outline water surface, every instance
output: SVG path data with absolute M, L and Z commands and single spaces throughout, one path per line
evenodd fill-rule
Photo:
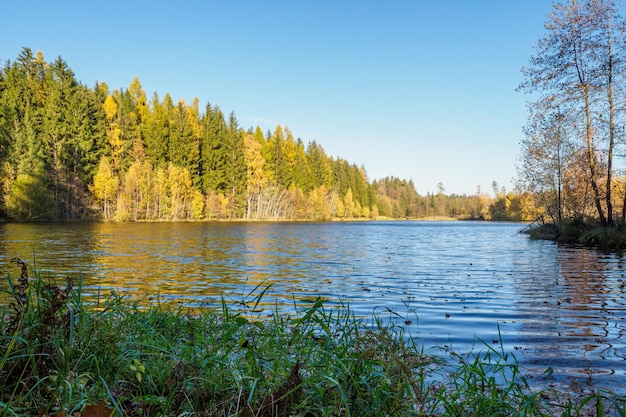
M 219 304 L 221 298 L 241 300 L 256 287 L 270 289 L 262 299 L 268 309 L 278 304 L 285 312 L 293 310 L 294 300 L 324 296 L 332 303 L 348 302 L 355 313 L 369 321 L 373 313 L 401 325 L 427 349 L 448 345 L 460 352 L 470 351 L 477 343 L 477 338 L 514 354 L 533 381 L 543 384 L 567 384 L 573 389 L 609 389 L 626 395 L 625 292 L 625 260 L 623 254 L 606 254 L 595 250 L 560 247 L 551 242 L 533 241 L 518 233 L 525 225 L 506 223 L 456 222 L 344 222 L 340 223 L 252 223 L 0 224 L 0 269 L 17 277 L 19 270 L 7 261 L 16 255 L 43 271 L 44 276 L 66 276 L 83 277 L 85 292 L 92 294 L 113 290 L 174 301 L 194 306 Z M 549 366 L 555 371 L 551 378 L 542 374 Z

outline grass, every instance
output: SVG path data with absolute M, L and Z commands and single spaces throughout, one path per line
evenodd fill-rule
M 484 342 L 480 350 L 464 356 L 443 348 L 435 354 L 427 353 L 399 326 L 390 325 L 374 315 L 369 323 L 355 317 L 348 304 L 328 309 L 321 298 L 294 303 L 295 314 L 263 313 L 257 309 L 265 291 L 257 288 L 258 295 L 232 306 L 224 299 L 220 308 L 191 311 L 168 304 L 141 306 L 138 301 L 114 294 L 94 300 L 85 300 L 80 287 L 68 279 L 62 287 L 39 276 L 23 280 L 24 270 L 17 283 L 8 275 L 10 303 L 5 304 L 0 323 L 0 412 L 1 416 L 72 416 L 76 417 L 129 416 L 430 416 L 512 416 L 585 415 L 626 415 L 625 400 L 602 392 L 577 401 L 552 390 L 532 391 L 517 365 L 515 357 Z
M 590 247 L 600 248 L 606 250 L 623 250 L 626 246 L 626 225 L 621 224 L 613 226 L 603 226 L 596 222 L 592 221 L 584 221 L 581 219 L 572 219 L 570 220 L 564 220 L 557 225 L 549 223 L 536 226 L 525 229 L 525 233 L 529 235 L 531 239 L 552 240 L 562 244 L 579 245 Z

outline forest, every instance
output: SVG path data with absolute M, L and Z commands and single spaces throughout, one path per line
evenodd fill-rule
M 207 104 L 201 108 L 197 98 L 191 103 L 173 99 L 168 93 L 161 99 L 155 91 L 149 99 L 136 76 L 127 87 L 111 90 L 105 82 L 99 82 L 92 88 L 80 83 L 66 61 L 60 58 L 47 63 L 42 52 L 24 48 L 16 59 L 6 62 L 0 72 L 0 219 L 11 221 L 79 221 L 94 220 L 117 221 L 230 220 L 307 220 L 445 217 L 459 219 L 531 220 L 537 217 L 533 197 L 529 192 L 509 192 L 493 183 L 494 198 L 478 189 L 475 195 L 446 195 L 443 184 L 438 184 L 438 192 L 419 196 L 412 181 L 393 177 L 370 180 L 364 167 L 327 154 L 321 144 L 296 138 L 289 128 L 278 125 L 273 131 L 263 132 L 259 127 L 241 128 L 233 111 L 227 117 L 217 105 Z

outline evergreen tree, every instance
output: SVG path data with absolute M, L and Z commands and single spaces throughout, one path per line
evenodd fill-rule
M 311 172 L 312 187 L 324 186 L 331 189 L 333 176 L 332 165 L 332 160 L 326 154 L 322 146 L 313 141 L 307 145 L 306 156 Z
M 216 105 L 213 109 L 208 103 L 205 112 L 201 119 L 200 165 L 202 191 L 207 194 L 209 190 L 221 192 L 226 191 L 228 187 L 226 175 L 226 146 L 227 126 L 222 112 Z
M 170 132 L 168 152 L 168 161 L 177 166 L 189 168 L 192 157 L 196 150 L 195 147 L 193 126 L 189 122 L 187 115 L 187 106 L 184 100 L 180 99 L 176 107 L 172 108 L 173 112 L 170 116 Z
M 167 163 L 167 157 L 169 137 L 170 122 L 167 109 L 165 103 L 160 103 L 157 93 L 155 91 L 151 103 L 151 110 L 144 116 L 141 128 L 142 134 L 146 148 L 147 157 L 153 165 L 158 166 Z
M 246 172 L 244 154 L 244 144 L 243 131 L 240 130 L 234 112 L 230 113 L 226 136 L 226 140 L 224 148 L 225 154 L 225 165 L 224 170 L 227 188 L 227 194 L 230 204 L 230 217 L 242 217 L 244 212 Z
M 310 167 L 302 140 L 299 137 L 295 145 L 295 157 L 292 177 L 295 186 L 300 189 L 305 193 L 308 193 L 313 187 L 312 171 Z

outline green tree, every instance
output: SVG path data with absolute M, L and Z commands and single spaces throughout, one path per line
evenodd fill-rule
M 226 191 L 228 187 L 226 175 L 226 167 L 227 151 L 226 146 L 227 126 L 222 112 L 217 106 L 213 107 L 208 103 L 201 119 L 200 165 L 201 180 L 202 191 L 207 194 L 209 190 L 222 192 Z
M 312 186 L 315 187 L 324 186 L 328 188 L 332 187 L 333 174 L 332 167 L 332 160 L 326 154 L 322 146 L 313 141 L 308 144 L 306 151 L 307 160 L 311 170 L 312 178 Z
M 286 189 L 290 186 L 293 179 L 293 169 L 295 162 L 295 146 L 291 133 L 287 128 L 287 137 L 285 137 L 285 133 L 282 126 L 278 125 L 274 132 L 266 143 L 266 148 L 264 151 L 266 162 L 266 175 L 272 184 L 282 189 Z
M 246 171 L 244 155 L 244 141 L 243 132 L 239 127 L 235 114 L 233 111 L 230 115 L 226 135 L 226 140 L 224 145 L 225 157 L 224 175 L 225 173 L 227 195 L 230 203 L 230 218 L 239 218 L 243 216 L 246 196 L 245 189 L 246 175 Z
M 9 216 L 14 219 L 24 221 L 48 221 L 53 219 L 49 208 L 53 201 L 49 192 L 45 178 L 40 175 L 34 175 L 26 173 L 20 173 L 12 184 L 11 191 L 6 203 Z
M 173 108 L 170 117 L 170 133 L 168 151 L 168 161 L 176 165 L 185 168 L 192 172 L 197 173 L 199 161 L 199 131 L 197 111 L 197 107 L 188 107 L 184 100 L 180 99 L 176 107 Z M 198 102 L 194 102 L 196 106 Z
M 301 189 L 304 193 L 308 193 L 313 188 L 314 184 L 312 176 L 312 171 L 308 161 L 304 145 L 301 139 L 298 139 L 295 144 L 295 157 L 292 177 L 294 183 L 297 188 Z
M 146 148 L 147 157 L 155 167 L 167 163 L 167 157 L 169 137 L 170 122 L 166 103 L 160 103 L 157 93 L 155 92 L 150 104 L 151 110 L 144 117 L 141 126 L 142 134 Z

